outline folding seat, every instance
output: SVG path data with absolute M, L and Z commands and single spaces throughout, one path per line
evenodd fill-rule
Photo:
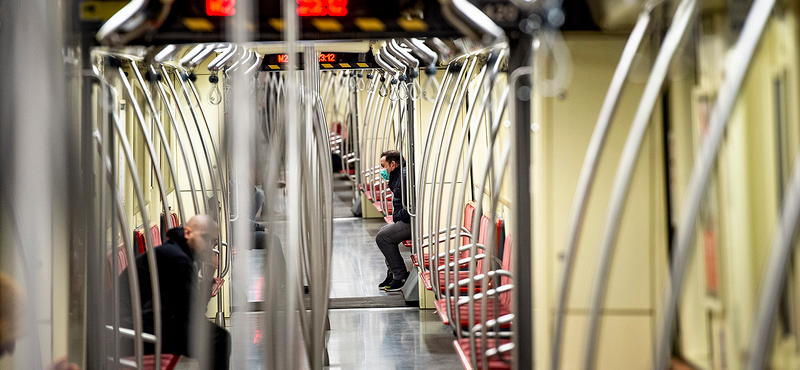
M 491 281 L 489 281 L 489 296 L 497 296 L 497 306 L 492 302 L 487 303 L 487 317 L 502 317 L 511 314 L 512 302 L 511 288 L 512 288 L 510 276 L 512 263 L 512 240 L 511 236 L 506 236 L 502 250 L 497 251 L 503 254 L 500 271 L 490 271 L 488 275 L 478 274 L 476 268 L 476 278 L 491 278 L 495 275 L 500 275 L 500 286 L 496 289 L 492 289 Z M 458 307 L 461 327 L 467 327 L 475 324 L 477 321 L 470 323 L 468 318 L 469 308 L 469 299 L 465 296 L 460 296 L 456 301 L 456 297 L 451 297 L 451 308 Z M 447 307 L 445 297 L 434 302 L 441 319 L 445 324 L 449 324 L 449 317 L 455 317 L 455 312 L 451 309 L 450 315 L 447 314 Z M 482 306 L 480 301 L 476 298 L 473 302 L 476 321 L 481 317 Z M 468 291 L 469 275 L 459 281 L 460 288 L 466 287 L 467 291 L 460 291 L 463 293 Z M 506 322 L 499 325 L 499 329 L 506 329 L 510 328 L 510 322 Z M 480 293 L 480 281 L 476 281 L 476 293 Z M 491 301 L 496 298 L 490 298 Z
M 510 365 L 514 346 L 511 340 L 511 326 L 514 316 L 510 311 L 512 304 L 512 275 L 510 269 L 512 265 L 511 237 L 507 237 L 502 252 L 502 268 L 493 272 L 500 275 L 500 286 L 496 289 L 490 289 L 487 294 L 476 294 L 473 300 L 460 297 L 458 306 L 462 331 L 462 335 L 470 335 L 470 338 L 460 338 L 454 341 L 454 346 L 460 358 L 465 369 L 473 369 L 471 358 L 474 345 L 478 368 L 482 368 L 485 360 L 489 369 L 511 369 Z M 479 322 L 482 315 L 481 300 L 491 297 L 487 303 L 486 322 Z M 474 313 L 475 320 L 471 323 L 468 317 L 468 308 L 471 301 L 475 308 Z M 482 330 L 487 328 L 487 338 L 482 338 Z
M 462 229 L 458 232 L 440 237 L 438 241 L 441 243 L 447 242 L 448 240 L 462 236 L 462 241 L 460 247 L 469 243 L 469 237 L 461 235 L 461 231 L 462 232 L 471 232 L 474 219 L 475 207 L 475 203 L 470 201 L 465 204 L 464 211 L 464 219 Z M 423 261 L 425 269 L 429 269 L 429 256 L 428 252 L 430 241 L 423 241 L 421 248 L 423 252 Z M 417 255 L 412 254 L 411 259 L 415 266 L 420 266 Z M 444 255 L 440 254 L 440 265 L 444 264 Z M 462 253 L 459 258 L 465 257 L 467 253 Z M 423 236 L 423 240 L 430 239 L 429 236 Z M 450 227 L 450 230 L 456 231 L 456 227 Z M 440 230 L 440 233 L 446 233 L 448 230 Z
M 146 252 L 146 240 L 144 232 L 144 226 L 142 225 L 137 228 L 134 232 L 135 249 L 139 255 Z M 153 240 L 154 247 L 162 244 L 161 234 L 159 228 L 157 224 L 152 221 L 149 230 Z

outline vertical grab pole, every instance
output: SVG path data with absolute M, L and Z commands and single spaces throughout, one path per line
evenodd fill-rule
M 531 170 L 531 79 L 528 73 L 509 85 L 510 98 L 508 110 L 510 114 L 512 146 L 511 172 L 517 174 L 512 186 L 513 202 L 515 206 L 513 210 L 515 246 L 513 249 L 517 291 L 514 299 L 517 329 L 513 334 L 515 343 L 518 349 L 514 354 L 513 364 L 516 369 L 534 369 L 534 322 L 532 314 L 534 292 L 532 267 L 533 263 L 533 244 L 530 225 L 533 217 L 530 176 Z M 508 73 L 512 74 L 520 69 L 531 67 L 533 35 L 528 32 L 517 32 L 509 34 L 509 43 L 510 53 L 508 63 Z M 531 220 L 523 225 L 524 220 Z
M 698 0 L 682 0 L 677 9 L 672 24 L 666 34 L 664 41 L 658 54 L 638 107 L 625 144 L 615 178 L 600 242 L 599 255 L 590 293 L 589 314 L 586 330 L 586 340 L 584 344 L 584 353 L 581 369 L 588 370 L 594 368 L 600 322 L 600 311 L 604 303 L 607 290 L 608 276 L 618 234 L 620 217 L 626 201 L 632 173 L 637 161 L 643 139 L 653 110 L 656 104 L 670 64 L 696 13 Z
M 728 121 L 754 54 L 775 4 L 775 0 L 755 0 L 752 5 L 734 49 L 727 62 L 723 81 L 714 107 L 709 118 L 708 132 L 704 139 L 692 172 L 681 209 L 681 215 L 672 248 L 671 281 L 667 299 L 663 300 L 664 316 L 660 323 L 657 339 L 655 369 L 666 369 L 669 363 L 670 349 L 672 342 L 672 331 L 682 287 L 686 266 L 693 253 L 696 219 L 724 134 L 727 130 Z M 758 314 L 751 339 L 748 368 L 753 369 L 763 368 L 771 339 L 772 317 L 782 284 L 786 275 L 785 263 L 789 259 L 787 254 L 782 261 L 774 260 L 778 256 L 773 254 L 766 272 Z M 778 248 L 789 248 L 787 243 L 791 242 L 793 233 L 785 233 L 795 229 L 797 217 L 796 201 L 797 197 L 791 188 L 784 201 L 779 227 L 773 236 L 772 245 L 772 253 L 778 253 Z M 794 187 L 796 172 L 796 168 L 791 181 Z M 786 201 L 794 201 L 788 205 Z
M 578 248 L 580 236 L 585 214 L 599 162 L 600 155 L 604 147 L 611 122 L 614 117 L 634 59 L 650 23 L 650 14 L 653 7 L 647 6 L 641 13 L 624 49 L 605 98 L 587 149 L 586 155 L 581 170 L 568 221 L 567 240 L 564 255 L 564 264 L 559 285 L 557 303 L 554 320 L 551 353 L 551 369 L 560 370 L 560 361 L 564 319 L 576 252 Z
M 286 73 L 286 98 L 284 102 L 284 107 L 286 128 L 286 140 L 287 184 L 286 188 L 288 201 L 287 214 L 287 233 L 288 247 L 285 251 L 288 275 L 286 285 L 288 296 L 286 311 L 286 326 L 288 330 L 286 334 L 287 349 L 286 358 L 282 363 L 284 369 L 296 369 L 300 367 L 302 349 L 298 347 L 297 319 L 296 314 L 300 305 L 295 296 L 295 292 L 301 291 L 302 285 L 300 274 L 302 264 L 300 251 L 302 240 L 300 225 L 301 221 L 301 194 L 296 193 L 301 186 L 302 149 L 300 120 L 298 116 L 297 108 L 299 104 L 298 77 L 294 63 L 288 63 Z M 297 43 L 299 36 L 300 25 L 296 11 L 296 0 L 282 0 L 282 10 L 284 22 L 284 39 L 288 56 L 297 56 Z

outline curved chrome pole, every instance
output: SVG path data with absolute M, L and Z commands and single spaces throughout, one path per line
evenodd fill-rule
M 613 76 L 589 143 L 579 178 L 571 209 L 568 223 L 566 248 L 564 254 L 564 263 L 559 284 L 558 295 L 553 327 L 551 354 L 551 369 L 556 370 L 560 369 L 560 360 L 564 317 L 573 273 L 575 256 L 577 251 L 586 210 L 599 163 L 600 154 L 604 147 L 611 123 L 614 117 L 634 59 L 637 51 L 649 27 L 651 8 L 646 8 L 640 15 L 623 51 L 618 65 Z
M 441 103 L 432 114 L 428 128 L 428 133 L 423 153 L 423 161 L 421 165 L 420 184 L 426 184 L 433 151 L 436 143 L 437 133 L 442 121 L 441 116 L 441 110 L 445 107 Z M 434 272 L 438 262 L 437 254 L 433 250 L 434 240 L 438 239 L 441 233 L 437 230 L 430 229 L 432 214 L 426 215 L 421 211 L 418 219 L 420 223 L 420 234 L 424 240 L 425 236 L 423 226 L 426 221 L 429 227 L 428 232 L 428 264 L 431 275 L 431 282 L 434 283 Z M 452 95 L 457 94 L 457 88 L 461 85 L 463 89 L 466 84 L 461 83 L 465 77 L 467 70 L 466 65 L 470 58 L 466 55 L 454 61 L 454 68 L 448 73 L 457 73 L 456 77 L 449 80 L 453 85 Z M 433 200 L 428 200 L 423 185 L 420 189 L 420 194 L 418 198 L 418 209 L 425 209 L 426 201 L 429 202 L 429 208 Z M 446 101 L 448 108 L 444 116 L 447 117 L 453 106 L 453 101 L 447 99 L 447 93 L 444 89 L 444 94 L 440 98 Z M 421 261 L 420 269 L 425 272 L 424 261 Z M 441 295 L 437 288 L 434 292 L 437 298 Z M 469 66 L 474 69 L 474 63 Z
M 709 117 L 708 131 L 703 142 L 692 172 L 681 209 L 681 215 L 672 248 L 673 252 L 670 277 L 671 284 L 667 299 L 662 301 L 665 315 L 659 326 L 654 369 L 664 369 L 668 366 L 672 339 L 672 330 L 682 289 L 686 266 L 691 255 L 695 236 L 695 225 L 700 205 L 714 165 L 733 108 L 755 52 L 775 3 L 775 0 L 755 0 L 753 4 L 732 53 L 727 60 L 723 82 L 720 87 L 715 105 Z M 773 291 L 762 290 L 762 300 L 758 318 L 753 333 L 748 361 L 748 369 L 759 369 L 766 365 L 764 361 L 771 338 L 773 311 L 762 311 L 774 306 L 781 287 L 772 286 Z M 772 243 L 773 248 L 791 241 L 791 234 L 779 235 L 789 230 L 791 224 L 796 229 L 796 203 L 783 209 L 780 228 L 776 232 Z M 778 282 L 780 275 L 785 276 L 785 270 L 777 268 L 786 262 L 771 260 L 775 269 L 766 269 L 767 278 L 763 281 L 773 284 Z M 795 219 L 793 224 L 784 223 Z M 795 195 L 790 193 L 785 200 Z
M 161 364 L 162 332 L 162 322 L 159 277 L 155 254 L 155 246 L 150 233 L 145 232 L 146 254 L 150 273 L 153 308 L 154 330 L 155 363 Z M 149 225 L 150 223 L 147 213 L 146 204 L 140 178 L 138 174 L 130 145 L 118 118 L 116 112 L 111 112 L 112 120 L 126 159 L 127 164 L 133 180 L 134 189 L 144 225 Z M 124 72 L 118 67 L 122 81 L 125 81 Z M 136 266 L 134 260 L 134 264 L 128 266 Z
M 151 112 L 151 117 L 153 118 L 159 134 L 166 157 L 168 168 L 170 172 L 175 190 L 175 201 L 177 204 L 180 215 L 180 223 L 185 226 L 185 213 L 181 197 L 177 174 L 168 139 L 164 130 L 160 115 L 160 111 L 157 110 L 151 93 L 148 88 L 142 76 L 134 59 L 129 58 L 133 72 L 138 82 L 144 93 L 145 99 Z M 171 225 L 171 219 L 167 210 L 164 214 L 166 228 L 176 227 L 176 225 Z M 169 223 L 165 220 L 170 218 Z
M 100 137 L 96 136 L 97 147 L 98 151 L 102 158 L 102 162 L 104 167 L 109 188 L 112 188 L 112 196 L 114 200 L 114 215 L 118 223 L 123 236 L 122 241 L 123 247 L 126 252 L 126 261 L 128 266 L 136 266 L 135 262 L 134 251 L 131 245 L 128 241 L 128 236 L 131 235 L 124 212 L 124 207 L 116 185 L 112 168 L 110 156 L 106 155 Z M 144 344 L 142 336 L 143 330 L 140 291 L 138 279 L 138 272 L 136 268 L 126 268 L 128 274 L 133 324 L 134 338 L 134 355 L 137 368 L 143 368 Z M 117 263 L 113 261 L 118 260 L 115 252 L 112 258 L 113 267 L 111 273 L 117 275 Z M 112 242 L 114 253 L 118 248 Z M 104 84 L 106 89 L 110 89 L 110 85 Z M 115 358 L 115 364 L 118 364 L 118 358 Z M 118 332 L 114 332 L 115 336 L 118 336 Z M 114 329 L 119 327 L 118 323 Z M 105 112 L 106 116 L 110 112 Z M 114 284 L 118 284 L 117 279 Z
M 168 228 L 173 228 L 169 216 L 169 207 L 167 201 L 167 194 L 160 168 L 160 165 L 156 162 L 157 157 L 156 153 L 149 130 L 146 126 L 145 120 L 141 109 L 133 94 L 133 90 L 121 66 L 116 68 L 119 77 L 123 85 L 132 106 L 149 154 L 151 163 L 154 170 L 154 175 L 159 188 L 163 210 L 165 217 L 165 223 Z M 149 223 L 144 223 L 145 227 L 149 227 Z
M 495 152 L 494 148 L 501 123 L 503 114 L 507 106 L 503 100 L 499 106 L 499 112 L 492 117 L 490 111 L 489 118 L 493 120 L 488 144 L 487 146 L 488 156 L 485 161 L 482 173 L 479 177 L 480 181 L 479 190 L 475 200 L 476 206 L 475 217 L 473 221 L 472 231 L 470 234 L 470 257 L 468 263 L 468 274 L 471 278 L 468 281 L 468 327 L 470 327 L 470 355 L 473 366 L 477 366 L 477 348 L 474 334 L 472 326 L 476 322 L 475 317 L 475 307 L 474 300 L 476 291 L 475 280 L 476 275 L 478 248 L 478 242 L 483 212 L 483 201 L 486 185 L 490 178 L 495 159 Z M 492 235 L 495 231 L 494 225 L 490 224 L 489 234 Z M 490 266 L 491 261 L 487 261 L 485 265 Z M 503 98 L 508 96 L 505 89 Z M 490 210 L 494 216 L 495 210 Z M 488 247 L 484 245 L 484 251 Z M 489 293 L 484 290 L 484 294 Z M 454 316 L 458 317 L 458 313 Z M 460 321 L 456 324 L 460 325 Z
M 434 132 L 434 127 L 442 110 L 446 95 L 455 77 L 460 71 L 455 66 L 461 62 L 455 62 L 448 65 L 443 82 L 443 88 L 439 90 L 435 105 L 432 110 L 427 129 L 426 138 L 424 142 L 420 176 L 419 181 L 420 186 L 417 187 L 416 202 L 416 209 L 424 209 L 424 194 L 425 180 L 429 158 L 430 146 L 433 140 Z M 416 221 L 416 233 L 417 239 L 414 244 L 418 262 L 420 265 L 420 270 L 425 270 L 424 259 L 423 241 L 426 237 L 422 227 L 425 220 L 425 216 L 423 212 L 419 212 Z M 437 232 L 430 230 L 426 238 L 430 241 L 433 237 L 438 237 Z
M 458 249 L 456 241 L 460 240 L 461 228 L 459 224 L 451 224 L 455 203 L 454 198 L 457 185 L 456 180 L 460 169 L 467 166 L 458 166 L 462 158 L 463 148 L 470 130 L 475 104 L 480 95 L 480 103 L 476 116 L 480 120 L 484 112 L 497 76 L 499 72 L 500 63 L 504 56 L 505 50 L 499 50 L 496 55 L 491 55 L 485 72 L 480 78 L 480 88 L 484 89 L 482 95 L 478 90 L 472 100 L 465 116 L 465 121 L 462 126 L 457 149 L 459 154 L 456 159 L 448 204 L 446 210 L 447 216 L 445 226 L 450 230 L 452 225 L 455 232 L 450 236 L 454 238 L 445 242 L 447 256 L 451 256 L 449 252 L 453 251 L 452 256 L 445 260 L 448 267 L 451 261 L 457 261 Z M 440 184 L 444 184 L 453 144 L 452 140 L 448 140 L 447 145 L 444 151 L 445 155 L 443 168 L 441 172 Z M 452 320 L 450 289 L 445 289 L 445 300 L 448 319 Z M 445 287 L 449 287 L 451 283 L 451 276 L 456 277 L 455 267 L 452 272 L 447 271 L 445 275 Z M 442 209 L 442 186 L 440 186 L 437 201 L 436 209 Z M 435 230 L 440 230 L 441 226 L 437 218 Z M 450 136 L 452 137 L 456 125 L 452 125 Z M 467 183 L 462 183 L 460 187 L 465 187 Z M 478 140 L 473 134 L 473 141 Z
M 194 143 L 191 139 L 191 134 L 189 130 L 189 126 L 187 117 L 182 106 L 173 82 L 163 63 L 160 69 L 170 91 L 172 98 L 175 103 L 185 131 L 187 135 L 187 141 L 191 150 L 192 156 L 194 160 L 198 177 L 198 181 L 203 195 L 202 198 L 203 209 L 207 214 L 209 211 L 209 207 L 206 195 L 207 191 L 201 170 L 201 163 Z M 179 139 L 179 144 L 182 140 L 180 138 L 180 131 L 177 126 L 176 122 L 172 120 L 173 127 Z M 176 77 L 179 79 L 181 78 L 176 66 L 174 69 Z M 192 195 L 193 195 L 193 200 L 197 203 L 196 199 L 197 197 L 195 189 Z M 187 167 L 187 173 L 191 172 Z M 191 111 L 191 104 L 189 101 L 190 109 Z
M 671 62 L 697 11 L 697 0 L 682 0 L 677 9 L 672 24 L 666 34 L 664 41 L 658 54 L 643 94 L 624 147 L 613 186 L 607 215 L 601 238 L 599 256 L 593 281 L 584 349 L 584 353 L 581 369 L 588 370 L 594 367 L 599 329 L 600 313 L 604 302 L 611 259 L 614 251 L 619 228 L 619 219 L 627 197 L 632 172 L 636 164 L 642 141 Z
M 188 180 L 192 198 L 193 206 L 195 214 L 200 214 L 200 210 L 198 201 L 190 163 L 185 147 L 184 139 L 178 129 L 177 122 L 174 111 L 170 105 L 169 98 L 163 86 L 159 81 L 155 85 L 157 86 L 162 100 L 167 109 L 168 116 L 170 120 L 172 128 L 175 133 L 178 148 L 184 160 L 184 165 Z M 158 73 L 152 64 L 149 67 L 151 74 L 157 74 Z M 169 75 L 165 73 L 161 74 L 162 78 L 169 79 Z M 181 224 L 185 225 L 183 213 L 181 216 Z M 181 197 L 179 193 L 177 197 Z
M 480 224 L 482 213 L 482 201 L 484 191 L 479 191 L 475 203 L 475 210 L 473 218 L 471 231 L 467 232 L 470 239 L 468 246 L 470 251 L 470 261 L 474 260 L 477 253 L 477 249 L 473 249 L 477 242 L 477 236 L 480 232 Z M 493 118 L 490 135 L 495 137 L 502 120 L 503 112 L 507 107 L 508 96 L 510 92 L 508 87 L 505 87 L 498 103 L 500 110 Z M 465 199 L 469 174 L 471 170 L 465 169 L 462 173 L 462 184 L 458 199 Z M 478 141 L 479 140 L 473 139 L 470 143 L 465 160 L 471 161 Z M 460 311 L 454 308 L 454 320 L 458 337 L 461 338 L 461 331 L 458 327 L 460 324 Z M 450 248 L 453 250 L 455 262 L 452 266 L 453 268 L 452 273 L 457 275 L 458 267 L 457 258 L 455 258 L 460 249 L 458 248 Z M 463 224 L 463 211 L 458 216 L 457 221 L 459 226 Z M 474 133 L 476 133 L 480 130 L 481 124 L 486 119 L 480 119 Z M 474 306 L 471 313 L 468 318 L 469 322 L 474 322 Z M 474 294 L 474 281 L 470 281 L 470 282 Z M 474 266 L 472 266 L 471 272 L 471 276 L 474 276 Z M 485 185 L 485 179 L 482 179 L 483 184 L 481 190 Z M 489 161 L 487 159 L 487 168 L 483 171 L 488 171 L 488 165 Z M 489 176 L 488 172 L 481 175 Z M 493 155 L 490 150 L 490 160 Z M 457 290 L 459 285 L 454 284 Z M 474 139 L 477 136 L 471 135 Z M 509 80 L 509 86 L 512 86 Z
M 441 201 L 441 189 L 445 184 L 440 183 L 437 190 L 437 176 L 442 156 L 442 147 L 445 141 L 449 144 L 456 126 L 456 121 L 466 98 L 466 91 L 469 86 L 468 82 L 478 64 L 479 58 L 471 56 L 466 59 L 460 75 L 456 82 L 459 89 L 454 95 L 449 107 L 443 118 L 438 142 L 434 141 L 431 154 L 433 155 L 433 168 L 430 176 L 431 182 L 429 193 L 430 199 L 428 203 L 428 228 L 430 237 L 428 241 L 431 277 L 431 284 L 437 292 L 437 297 L 441 295 L 441 288 L 438 271 L 439 263 L 439 245 L 440 233 L 438 228 L 441 208 L 434 208 L 437 203 Z M 485 76 L 485 66 L 480 69 L 479 75 Z M 438 189 L 439 198 L 435 197 Z M 445 231 L 444 236 L 450 235 Z M 471 110 L 474 104 L 467 109 Z M 423 176 L 424 180 L 429 177 Z M 447 273 L 444 278 L 448 278 Z

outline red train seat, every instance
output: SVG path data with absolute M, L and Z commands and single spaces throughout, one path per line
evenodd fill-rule
M 453 341 L 453 344 L 465 369 L 470 370 L 474 369 L 471 365 L 471 351 L 469 338 L 464 338 Z M 476 369 L 483 369 L 482 357 L 480 354 L 488 348 L 496 348 L 511 343 L 510 339 L 496 339 L 489 338 L 485 346 L 480 337 L 476 339 L 476 349 L 478 361 Z M 496 355 L 488 357 L 488 368 L 495 370 L 511 369 L 511 361 L 512 355 L 510 351 L 500 352 Z
M 145 253 L 146 249 L 146 239 L 144 233 L 144 226 L 139 226 L 134 232 L 134 240 L 136 249 L 139 254 Z M 153 240 L 154 246 L 158 246 L 162 244 L 161 236 L 159 228 L 157 224 L 151 222 L 149 230 Z
M 176 366 L 181 356 L 177 355 L 163 353 L 161 356 L 161 363 L 160 370 L 173 370 Z M 143 370 L 156 370 L 155 361 L 155 355 L 144 355 L 143 358 Z M 135 361 L 135 357 L 126 357 L 125 360 L 131 361 Z

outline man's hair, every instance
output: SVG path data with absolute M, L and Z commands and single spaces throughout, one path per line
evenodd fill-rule
M 395 150 L 388 150 L 381 153 L 380 157 L 385 157 L 386 159 L 387 164 L 393 162 L 397 163 L 399 166 L 401 163 L 401 155 L 399 151 Z

